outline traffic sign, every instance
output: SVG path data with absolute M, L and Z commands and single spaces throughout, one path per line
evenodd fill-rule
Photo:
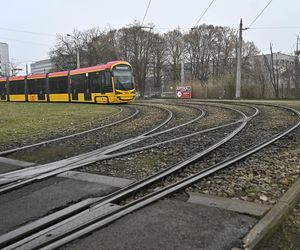
M 191 98 L 192 96 L 192 90 L 191 86 L 178 86 L 180 87 L 176 87 L 176 98 Z

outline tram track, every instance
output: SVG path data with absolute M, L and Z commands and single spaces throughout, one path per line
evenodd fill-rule
M 130 128 L 134 130 L 137 135 L 142 134 L 152 129 L 161 123 L 161 120 L 166 120 L 170 112 L 162 107 L 146 107 L 142 105 L 134 105 L 133 109 L 139 109 L 139 113 L 132 118 L 120 123 L 97 130 L 92 132 L 61 140 L 42 145 L 43 146 L 33 147 L 10 154 L 9 157 L 14 159 L 37 163 L 38 164 L 43 164 L 68 158 L 94 150 L 102 147 L 102 148 L 118 142 L 130 139 L 132 132 Z M 148 116 L 153 117 L 153 120 L 147 120 Z
M 130 140 L 126 140 L 109 147 L 110 148 L 104 148 L 87 153 L 79 156 L 56 162 L 38 166 L 31 167 L 23 170 L 19 170 L 4 174 L 0 175 L 0 183 L 2 187 L 0 189 L 0 193 L 4 193 L 15 189 L 27 184 L 47 178 L 69 170 L 75 169 L 92 163 L 94 162 L 130 154 L 137 151 L 137 149 L 132 151 L 127 151 L 115 154 L 110 154 L 113 152 L 129 146 L 131 144 L 147 139 L 147 138 L 163 134 L 163 131 L 153 134 L 153 129 L 141 135 Z M 191 123 L 190 120 L 184 124 L 181 124 L 175 127 L 169 128 L 164 132 L 167 132 L 180 128 Z M 203 133 L 219 129 L 222 127 L 215 127 L 215 128 L 203 131 Z M 194 120 L 197 120 L 203 117 L 205 113 L 202 113 L 199 117 Z M 165 121 L 156 128 L 158 129 L 166 123 Z M 149 145 L 148 148 L 140 148 L 139 151 L 144 150 L 149 148 Z M 150 147 L 159 146 L 155 144 Z M 169 118 L 166 120 L 170 120 L 170 116 Z M 193 136 L 194 134 L 189 135 Z
M 296 124 L 264 141 L 220 163 L 215 164 L 195 174 L 189 176 L 181 180 L 146 195 L 119 207 L 112 205 L 108 203 L 119 203 L 122 195 L 112 194 L 112 198 L 106 197 L 96 204 L 94 203 L 92 207 L 84 212 L 82 210 L 78 215 L 74 215 L 66 220 L 41 231 L 37 234 L 24 239 L 19 242 L 20 249 L 35 249 L 35 247 L 43 249 L 53 249 L 73 240 L 107 224 L 121 217 L 168 195 L 181 189 L 186 187 L 199 180 L 244 158 L 267 146 L 293 130 L 299 126 L 299 112 L 294 110 L 298 117 Z M 18 245 L 10 245 L 14 247 L 6 249 L 13 249 Z M 246 125 L 245 121 L 244 126 L 240 126 L 240 130 Z M 192 163 L 195 159 L 189 159 Z M 6 241 L 9 237 L 6 234 Z M 70 233 L 65 233 L 67 229 Z M 115 208 L 109 209 L 110 206 Z M 76 232 L 75 230 L 74 225 L 76 225 Z M 128 193 L 124 196 L 128 197 Z M 19 233 L 18 237 L 21 237 Z M 98 212 L 98 217 L 96 216 Z
M 136 193 L 138 189 L 133 191 L 129 189 L 139 183 L 138 182 L 124 189 L 118 191 L 104 198 L 95 198 L 87 200 L 66 209 L 35 222 L 1 237 L 0 240 L 0 246 L 7 246 L 5 249 L 19 249 L 18 246 L 22 249 L 53 249 L 73 240 L 107 224 L 121 217 L 153 202 L 158 199 L 189 186 L 197 181 L 231 165 L 267 146 L 290 132 L 294 129 L 299 126 L 299 112 L 295 110 L 290 109 L 290 111 L 295 113 L 298 117 L 296 123 L 283 131 L 279 132 L 267 139 L 265 138 L 257 145 L 253 146 L 234 156 L 231 156 L 220 163 L 212 164 L 195 174 L 190 174 L 183 179 L 176 179 L 175 183 L 164 185 L 155 191 L 140 197 L 139 196 L 134 199 L 128 199 L 131 201 L 119 207 L 111 204 L 122 204 L 122 199 L 126 198 L 131 194 Z M 188 163 L 184 162 L 171 167 L 176 167 L 180 166 L 177 170 L 183 168 L 187 165 L 197 160 L 208 153 L 201 152 L 196 156 L 190 158 Z M 250 119 L 254 117 L 248 117 L 244 114 L 243 121 L 235 121 L 243 124 L 234 130 L 239 132 L 244 129 Z M 78 228 L 70 230 L 66 237 L 63 236 L 63 232 L 66 232 L 66 228 L 70 228 L 76 223 Z M 166 169 L 165 175 L 155 180 L 149 177 L 153 183 L 169 175 Z M 8 245 L 16 240 L 22 239 L 17 243 L 9 246 Z M 232 131 L 230 139 L 226 138 L 226 142 L 235 136 Z M 81 221 L 88 217 L 92 217 L 82 224 Z M 213 148 L 207 148 L 208 152 L 213 152 Z M 138 187 L 143 188 L 149 185 L 149 183 Z M 45 225 L 53 225 L 49 228 L 46 228 Z M 37 235 L 33 233 L 40 231 Z M 221 143 L 216 148 L 225 143 Z
M 62 160 L 60 161 L 42 165 L 35 166 L 30 168 L 13 171 L 12 172 L 14 176 L 19 176 L 19 177 L 29 172 L 36 172 L 33 174 L 29 173 L 29 175 L 34 176 L 35 176 L 37 171 L 37 169 L 43 169 L 42 172 L 46 172 L 50 170 L 46 169 L 49 168 L 53 171 L 53 166 L 57 166 L 54 168 L 61 168 L 61 167 L 70 165 L 70 163 L 77 163 L 80 159 L 83 160 L 90 158 L 92 156 L 101 154 L 103 155 L 109 153 L 113 151 L 112 148 L 119 149 L 137 141 L 144 139 L 147 135 L 153 133 L 154 131 L 159 129 L 167 123 L 172 119 L 173 115 L 171 111 L 167 109 L 164 110 L 168 113 L 168 116 L 158 125 L 154 128 L 152 128 L 149 130 L 137 136 L 132 138 L 129 140 L 127 139 L 117 143 L 112 144 L 106 147 L 101 148 L 88 153 L 73 157 L 66 160 Z M 0 180 L 2 176 L 2 181 L 4 176 L 11 176 L 11 173 L 5 173 L 7 174 L 2 174 L 0 178 Z M 204 114 L 201 110 L 201 114 L 198 117 L 200 118 L 204 116 Z M 18 177 L 16 177 L 17 179 L 15 179 L 18 183 Z M 171 128 L 167 130 L 173 129 L 177 129 L 175 128 Z M 19 186 L 19 182 L 17 186 Z M 37 173 L 38 175 L 40 172 Z M 186 122 L 189 123 L 191 122 Z
M 240 128 L 236 130 L 235 133 L 237 133 L 243 128 L 247 121 L 247 117 L 245 115 L 244 118 L 242 125 L 239 127 Z M 229 140 L 231 136 L 234 136 L 234 133 L 233 133 L 225 139 L 221 140 L 218 145 L 215 145 L 215 147 L 217 147 L 221 144 L 226 142 L 225 141 Z M 214 149 L 213 147 L 209 149 L 208 150 L 207 152 L 202 152 L 200 156 L 199 154 L 196 158 L 200 157 L 203 154 L 207 154 L 209 150 L 213 150 Z M 136 189 L 137 188 L 142 188 L 139 185 L 135 184 Z M 152 176 L 152 178 L 148 181 L 152 182 L 150 181 L 155 181 Z M 162 175 L 161 177 L 158 173 L 157 178 L 162 178 Z M 148 185 L 146 184 L 145 183 L 145 182 L 141 185 Z M 175 171 L 175 169 L 169 171 L 171 171 L 171 172 Z M 192 161 L 196 159 L 190 159 Z M 165 174 L 168 174 L 168 172 L 165 172 Z M 183 164 L 182 168 L 184 166 Z M 128 194 L 129 193 L 125 194 L 128 195 Z M 93 202 L 95 201 L 94 199 Z M 127 192 L 129 192 L 128 190 Z M 123 191 L 124 193 L 124 190 Z M 114 195 L 115 197 L 115 194 Z
M 18 152 L 23 150 L 32 148 L 47 144 L 64 140 L 89 133 L 108 127 L 121 123 L 133 118 L 134 117 L 140 112 L 139 110 L 135 108 L 130 108 L 134 110 L 134 113 L 129 115 L 129 116 L 124 118 L 110 123 L 105 125 L 101 125 L 101 126 L 86 130 L 68 135 L 40 142 L 24 146 L 6 150 L 0 152 L 0 156 L 6 156 L 13 153 Z M 116 115 L 120 115 L 123 110 L 122 108 L 121 111 L 116 114 Z

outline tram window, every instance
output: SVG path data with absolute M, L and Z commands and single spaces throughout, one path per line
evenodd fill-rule
M 64 77 L 52 77 L 48 79 L 49 83 L 49 93 L 52 94 L 64 93 L 68 93 L 68 77 L 66 76 L 62 76 Z
M 101 72 L 91 72 L 93 73 L 89 73 L 88 80 L 91 87 L 91 92 L 93 93 L 97 93 L 101 92 Z
M 6 94 L 6 82 L 0 82 L 0 93 L 2 94 Z
M 9 82 L 9 86 L 10 94 L 24 94 L 25 92 L 25 82 L 24 80 L 20 80 L 18 81 L 11 81 Z
M 113 91 L 111 79 L 111 73 L 110 71 L 106 71 L 105 74 L 105 86 L 106 92 L 111 92 Z
M 5 98 L 6 94 L 6 82 L 0 82 L 0 100 L 5 100 L 6 96 Z
M 27 80 L 28 92 L 28 94 L 45 94 L 46 92 L 46 79 L 44 78 L 40 79 L 33 79 Z
M 85 72 L 84 74 L 80 74 L 71 76 L 71 88 L 76 90 L 77 93 L 84 93 L 85 91 L 85 81 L 86 77 Z
M 92 92 L 95 93 L 103 93 L 112 92 L 112 86 L 110 78 L 110 72 L 100 71 L 102 72 L 97 72 L 89 73 L 89 81 L 91 85 Z

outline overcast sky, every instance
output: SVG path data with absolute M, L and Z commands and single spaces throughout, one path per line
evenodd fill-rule
M 25 69 L 25 64 L 48 58 L 48 51 L 55 43 L 57 34 L 71 33 L 74 29 L 83 30 L 95 27 L 106 28 L 110 27 L 119 28 L 132 24 L 135 20 L 142 21 L 149 0 L 74 0 L 18 0 L 8 1 L 1 1 L 0 10 L 0 42 L 8 42 L 10 56 L 20 67 Z M 274 0 L 253 25 L 251 29 L 243 32 L 244 40 L 253 41 L 263 53 L 268 53 L 270 41 L 274 44 L 272 50 L 290 54 L 295 47 L 297 34 L 300 34 L 300 20 L 299 16 L 300 0 Z M 152 0 L 144 23 L 153 23 L 159 32 L 164 33 L 179 26 L 187 31 L 195 25 L 197 21 L 211 2 L 211 0 Z M 268 3 L 271 0 L 215 0 L 200 22 L 203 23 L 238 28 L 240 18 L 244 19 L 244 27 L 248 26 Z M 12 30 L 28 31 L 33 33 L 16 32 Z M 263 27 L 270 27 L 267 29 L 259 29 Z M 36 32 L 45 34 L 32 34 Z

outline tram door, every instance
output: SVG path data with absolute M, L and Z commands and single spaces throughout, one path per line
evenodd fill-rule
M 38 100 L 46 100 L 46 79 L 39 79 L 38 83 L 37 81 L 38 89 Z
M 75 81 L 71 80 L 71 90 L 72 100 L 78 100 L 78 88 L 77 84 L 78 85 Z
M 85 101 L 90 101 L 92 99 L 91 88 L 91 81 L 89 80 L 88 73 L 86 73 L 85 84 L 84 93 L 84 97 Z

